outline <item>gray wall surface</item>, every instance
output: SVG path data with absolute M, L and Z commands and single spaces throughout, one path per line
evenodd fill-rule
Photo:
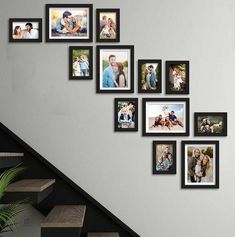
M 180 182 L 181 172 L 181 161 L 180 140 L 193 139 L 193 111 L 227 111 L 230 118 L 235 117 L 234 69 L 235 49 L 235 0 L 175 0 L 115 1 L 110 0 L 88 1 L 94 4 L 94 8 L 121 8 L 121 44 L 135 44 L 135 81 L 137 78 L 137 59 L 153 58 L 167 60 L 191 60 L 190 76 L 191 88 L 189 97 L 191 101 L 191 136 L 187 138 L 162 138 L 167 139 L 176 139 L 178 143 L 177 157 L 178 161 L 177 175 L 152 175 L 152 141 L 158 137 L 142 137 L 141 131 L 134 133 L 115 133 L 113 127 L 113 97 L 136 96 L 140 99 L 149 95 L 137 94 L 112 94 L 108 95 L 95 93 L 96 75 L 92 81 L 68 81 L 68 45 L 83 45 L 76 43 L 8 43 L 8 19 L 12 17 L 45 17 L 45 3 L 68 3 L 68 1 L 34 0 L 1 0 L 0 15 L 1 28 L 0 33 L 0 120 L 47 159 L 143 237 L 168 237 L 175 236 L 206 237 L 235 236 L 234 222 L 235 210 L 235 191 L 234 172 L 235 162 L 233 149 L 235 136 L 235 123 L 229 118 L 228 137 L 220 139 L 220 190 L 182 190 Z M 40 237 L 37 220 L 28 219 L 27 214 L 19 225 L 25 225 L 25 232 L 21 231 L 8 236 L 27 237 Z M 163 62 L 163 79 L 165 78 L 165 68 Z M 81 3 L 78 1 L 70 0 L 69 3 Z M 156 97 L 165 98 L 164 93 Z M 165 84 L 163 80 L 163 91 L 165 91 Z M 41 219 L 39 214 L 35 219 Z M 141 102 L 139 111 L 141 116 Z M 137 82 L 134 89 L 137 91 Z M 43 23 L 43 34 L 45 28 Z

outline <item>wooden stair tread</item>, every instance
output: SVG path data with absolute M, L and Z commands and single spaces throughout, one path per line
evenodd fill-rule
M 86 207 L 87 206 L 81 205 L 62 205 L 60 206 L 55 206 L 45 219 L 41 224 L 42 229 L 43 228 L 48 228 L 53 227 L 57 228 L 58 227 L 62 227 L 67 228 L 65 227 L 71 228 L 76 227 L 81 228 L 83 225 Z
M 24 155 L 24 153 L 10 152 L 0 152 L 0 157 L 4 158 L 9 157 L 23 157 Z
M 41 192 L 49 187 L 53 184 L 55 183 L 55 179 L 25 179 L 13 183 L 8 186 L 6 192 Z
M 96 232 L 98 233 L 88 233 L 88 236 L 86 237 L 119 237 L 119 234 L 116 232 L 108 232 L 100 233 Z

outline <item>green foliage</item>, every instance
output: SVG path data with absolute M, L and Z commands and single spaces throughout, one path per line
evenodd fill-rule
M 73 50 L 73 59 L 74 59 L 81 56 L 82 55 L 83 55 L 87 57 L 89 60 L 89 50 Z
M 15 226 L 15 222 L 14 220 L 17 215 L 24 210 L 24 207 L 25 201 L 19 201 L 9 204 L 5 205 L 0 208 L 0 233 L 2 233 L 12 231 Z M 9 184 L 13 182 L 16 176 L 20 174 L 24 169 L 23 167 L 19 167 L 19 165 L 3 172 L 0 176 L 0 199 L 3 197 Z

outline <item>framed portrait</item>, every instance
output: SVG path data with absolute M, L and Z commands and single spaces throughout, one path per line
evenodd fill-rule
M 219 141 L 182 141 L 182 188 L 219 188 Z
M 166 94 L 189 94 L 189 61 L 166 61 Z
M 120 42 L 120 9 L 97 9 L 96 12 L 96 41 L 99 42 Z
M 121 45 L 117 46 L 97 46 L 97 64 L 96 62 L 97 68 L 97 93 L 133 93 L 134 91 L 134 46 L 130 45 Z
M 176 162 L 177 164 L 176 155 L 176 141 L 153 141 L 153 174 L 176 174 Z
M 148 59 L 150 60 L 138 60 L 138 92 L 141 93 L 161 93 L 162 91 L 162 60 L 152 60 Z
M 42 42 L 42 19 L 40 18 L 10 18 L 9 21 L 9 42 Z
M 115 105 L 113 106 L 115 107 L 114 111 L 115 115 L 114 113 L 115 122 L 114 120 L 115 127 L 115 131 L 127 132 L 128 131 L 138 131 L 138 98 L 115 98 L 114 101 Z
M 142 130 L 143 136 L 189 136 L 189 98 L 143 98 L 143 103 L 142 107 L 143 109 Z
M 80 80 L 92 79 L 93 77 L 93 47 L 91 46 L 70 46 L 69 49 L 69 79 L 72 80 Z
M 93 38 L 92 35 L 93 30 L 92 29 L 93 23 L 92 25 L 93 19 L 93 4 L 46 4 L 46 42 L 92 42 Z
M 197 112 L 195 113 L 194 114 L 194 135 L 197 136 L 227 136 L 227 113 L 223 112 Z

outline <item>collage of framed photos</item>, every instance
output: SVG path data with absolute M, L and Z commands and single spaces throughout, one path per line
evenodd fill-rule
M 134 93 L 134 62 L 134 45 L 119 45 L 107 44 L 120 42 L 120 9 L 107 9 L 96 9 L 96 43 L 107 43 L 105 45 L 96 45 L 96 93 Z M 190 99 L 181 97 L 157 98 L 151 97 L 142 99 L 142 136 L 177 137 L 190 135 Z M 58 42 L 93 43 L 93 4 L 46 4 L 45 41 L 49 43 Z M 181 145 L 182 153 L 181 165 L 182 173 L 182 188 L 219 188 L 219 140 L 184 140 Z M 165 95 L 190 95 L 190 63 L 186 60 L 165 61 Z M 68 50 L 69 74 L 69 80 L 93 80 L 93 46 L 84 45 L 69 46 Z M 162 59 L 138 59 L 138 93 L 145 94 L 155 94 L 159 96 L 162 92 Z M 176 174 L 177 155 L 176 148 L 177 142 L 173 140 L 153 140 L 152 174 Z M 114 132 L 127 132 L 138 131 L 138 98 L 114 98 Z M 196 112 L 194 116 L 194 135 L 198 137 L 212 137 L 227 136 L 227 112 Z M 9 42 L 42 42 L 42 18 L 10 18 L 9 23 Z

